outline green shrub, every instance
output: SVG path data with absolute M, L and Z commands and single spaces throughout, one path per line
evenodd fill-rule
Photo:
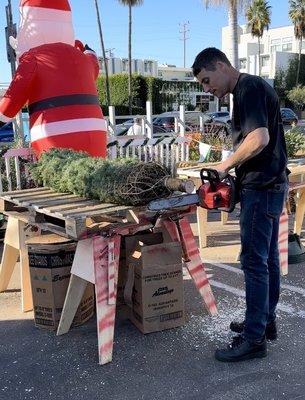
M 288 157 L 294 157 L 299 150 L 304 150 L 305 148 L 305 138 L 304 134 L 300 128 L 295 126 L 296 127 L 293 127 L 287 131 L 286 130 L 285 136 L 287 151 Z
M 115 110 L 116 116 L 129 115 L 129 106 L 127 105 L 118 105 L 120 106 L 115 106 Z M 132 115 L 146 115 L 146 108 L 136 107 L 132 107 Z M 109 112 L 109 108 L 105 105 L 100 107 L 102 107 L 103 114 L 104 116 L 108 116 Z

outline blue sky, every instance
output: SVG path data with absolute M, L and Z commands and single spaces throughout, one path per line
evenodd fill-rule
M 183 43 L 179 38 L 179 24 L 189 21 L 190 37 L 187 41 L 186 56 L 186 66 L 190 66 L 197 53 L 205 47 L 210 46 L 221 47 L 221 27 L 227 24 L 227 14 L 225 6 L 206 10 L 201 0 L 144 0 L 142 6 L 133 8 L 133 46 L 132 55 L 136 58 L 149 58 L 154 59 L 161 63 L 168 63 L 183 67 Z M 99 0 L 100 12 L 102 20 L 104 39 L 106 48 L 114 48 L 114 54 L 118 57 L 126 57 L 128 41 L 128 8 L 123 6 L 116 0 Z M 99 53 L 101 53 L 97 29 L 94 4 L 94 0 L 70 0 L 73 14 L 74 26 L 77 38 L 88 44 Z M 6 58 L 4 28 L 6 24 L 5 11 L 6 0 L 1 0 L 0 5 L 0 82 L 10 82 L 10 68 Z M 271 28 L 290 24 L 288 13 L 288 0 L 268 0 L 272 7 Z M 18 8 L 19 0 L 12 0 L 14 21 L 18 23 Z M 244 16 L 240 13 L 239 23 L 244 23 Z

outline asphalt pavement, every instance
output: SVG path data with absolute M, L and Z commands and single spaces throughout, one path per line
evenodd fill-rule
M 144 335 L 137 330 L 126 317 L 124 307 L 118 307 L 113 358 L 113 362 L 103 366 L 98 364 L 96 322 L 95 317 L 82 326 L 71 329 L 68 334 L 58 337 L 53 333 L 35 328 L 31 313 L 23 314 L 20 310 L 20 293 L 17 270 L 8 291 L 0 295 L 0 400 L 54 399 L 95 400 L 165 400 L 288 400 L 305 399 L 305 263 L 289 266 L 289 274 L 282 279 L 282 290 L 278 313 L 279 338 L 276 342 L 268 343 L 268 357 L 234 364 L 220 363 L 214 359 L 215 348 L 226 346 L 232 335 L 227 329 L 232 318 L 242 320 L 244 311 L 244 290 L 243 275 L 236 260 L 239 246 L 238 224 L 233 215 L 225 228 L 218 222 L 210 223 L 213 231 L 208 240 L 209 246 L 202 253 L 219 310 L 219 317 L 212 317 L 208 315 L 190 277 L 186 272 L 184 278 L 185 294 L 186 324 L 180 328 Z M 214 213 L 210 218 L 216 220 L 219 216 Z

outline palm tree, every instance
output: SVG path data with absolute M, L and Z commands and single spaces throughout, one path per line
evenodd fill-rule
M 228 57 L 233 67 L 239 69 L 238 50 L 238 24 L 237 17 L 238 9 L 244 8 L 252 0 L 203 0 L 206 7 L 213 6 L 218 6 L 226 4 L 228 8 L 228 21 L 230 36 L 230 40 L 231 44 L 228 50 Z
M 106 93 L 107 105 L 109 106 L 111 105 L 109 85 L 108 66 L 107 62 L 105 49 L 102 30 L 101 23 L 101 21 L 99 12 L 98 1 L 96 0 L 94 0 L 96 10 L 97 20 L 101 45 L 103 57 L 103 60 L 105 68 L 105 75 L 106 89 Z
M 294 30 L 295 38 L 300 41 L 299 44 L 299 53 L 298 66 L 296 80 L 296 86 L 298 85 L 299 79 L 300 68 L 301 58 L 302 43 L 302 39 L 305 38 L 305 0 L 290 0 L 289 4 L 290 4 L 289 16 L 292 21 L 294 25 Z
M 266 0 L 254 0 L 253 4 L 249 7 L 246 13 L 246 17 L 248 22 L 248 26 L 251 30 L 252 37 L 258 37 L 258 73 L 260 77 L 261 68 L 260 45 L 260 40 L 263 35 L 265 29 L 269 29 L 271 11 L 270 13 L 271 8 Z
M 132 99 L 131 80 L 131 60 L 132 62 L 131 53 L 131 44 L 132 24 L 132 7 L 141 5 L 143 2 L 143 0 L 119 0 L 119 2 L 123 5 L 127 5 L 129 9 L 129 24 L 128 45 L 128 93 L 129 113 L 131 116 L 132 112 Z

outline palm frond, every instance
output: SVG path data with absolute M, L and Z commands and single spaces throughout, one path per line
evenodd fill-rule
M 143 4 L 143 0 L 118 0 L 119 2 L 120 3 L 125 6 L 130 6 L 128 5 L 132 6 L 130 7 L 139 6 Z
M 239 10 L 240 11 L 250 6 L 253 1 L 254 0 L 203 0 L 203 2 L 206 7 L 206 8 L 213 7 L 218 7 L 224 5 L 228 6 L 229 7 L 233 7 Z
M 305 37 L 305 0 L 290 0 L 289 5 L 290 3 L 289 16 L 294 26 L 294 32 L 296 39 L 300 40 Z
M 271 8 L 266 0 L 254 0 L 253 4 L 249 7 L 246 13 L 247 23 L 251 30 L 252 35 L 256 37 L 263 37 L 264 29 L 268 29 L 271 21 L 270 17 L 271 13 Z

